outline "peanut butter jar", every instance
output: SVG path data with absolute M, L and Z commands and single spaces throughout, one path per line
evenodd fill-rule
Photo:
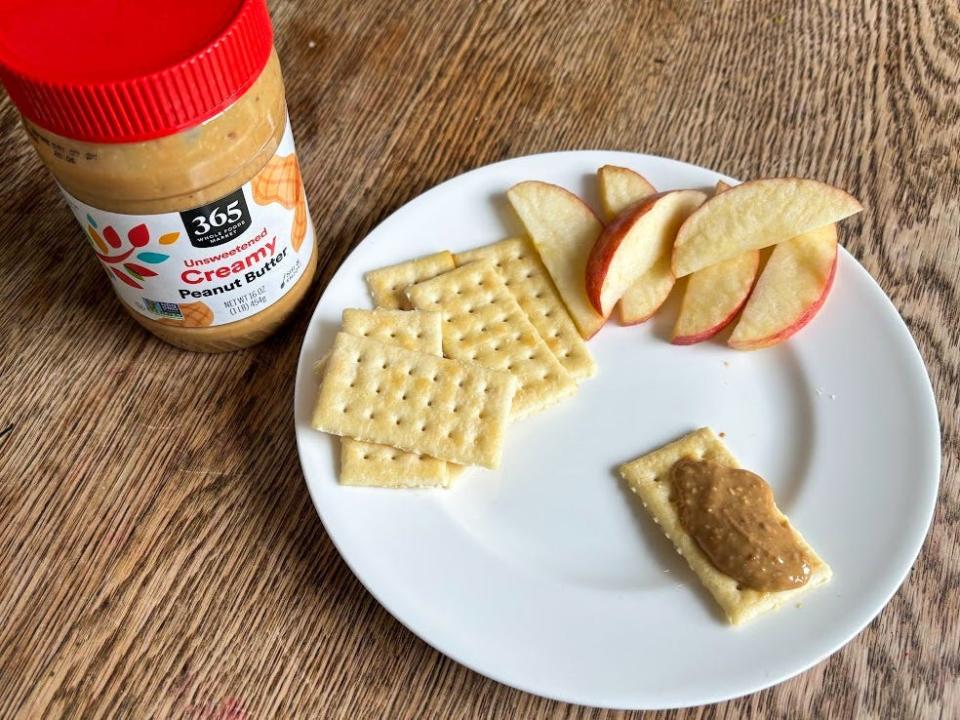
M 0 22 L 0 78 L 21 114 L 25 131 L 53 176 L 121 303 L 134 320 L 163 340 L 186 350 L 217 352 L 247 347 L 266 338 L 288 317 L 305 295 L 317 267 L 316 245 L 285 102 L 284 87 L 265 0 L 166 0 L 162 3 L 85 0 L 7 0 Z

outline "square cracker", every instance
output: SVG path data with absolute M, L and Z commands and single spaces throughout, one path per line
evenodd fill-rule
M 339 483 L 343 485 L 391 488 L 420 488 L 449 487 L 455 475 L 447 471 L 449 467 L 461 468 L 433 457 L 407 452 L 390 446 L 365 442 L 342 436 Z
M 443 350 L 448 357 L 479 364 L 492 369 L 509 371 L 519 382 L 512 413 L 515 418 L 542 408 L 576 392 L 576 384 L 544 342 L 490 261 L 481 261 L 466 265 L 427 281 L 415 284 L 407 289 L 407 294 L 413 306 L 419 309 L 440 311 L 443 316 Z
M 370 338 L 386 344 L 396 345 L 405 349 L 442 356 L 442 315 L 436 312 L 385 309 L 379 308 L 374 310 L 356 309 L 345 309 L 342 314 L 342 331 L 358 337 Z
M 341 441 L 341 459 L 339 480 L 342 485 L 398 488 L 425 487 L 447 487 L 463 467 L 427 456 L 409 453 L 391 447 L 364 442 L 345 437 Z M 442 356 L 440 313 L 379 309 L 373 310 L 345 309 L 342 316 L 342 330 L 352 335 L 369 338 L 408 349 Z
M 742 467 L 710 428 L 702 428 L 620 467 L 620 474 L 627 482 L 631 491 L 639 496 L 646 510 L 660 527 L 727 615 L 730 622 L 736 625 L 784 605 L 806 591 L 828 582 L 832 574 L 828 565 L 820 559 L 795 528 L 789 526 L 811 562 L 811 576 L 805 585 L 796 589 L 777 592 L 763 592 L 750 589 L 738 589 L 736 580 L 718 570 L 681 525 L 675 506 L 671 500 L 671 470 L 675 463 L 685 457 L 708 460 L 734 468 Z M 788 519 L 780 513 L 780 517 L 789 523 Z
M 481 260 L 490 260 L 534 327 L 561 364 L 575 380 L 580 381 L 593 376 L 596 371 L 596 366 L 579 331 L 567 311 L 565 306 L 537 252 L 526 238 L 512 238 L 454 255 L 454 260 L 458 266 Z
M 339 332 L 328 358 L 326 370 L 313 414 L 312 425 L 315 429 L 368 442 L 385 445 L 451 462 L 496 468 L 500 463 L 505 428 L 516 389 L 516 379 L 509 373 L 418 352 Z
M 412 309 L 404 292 L 407 287 L 415 283 L 432 278 L 453 269 L 455 265 L 453 256 L 448 250 L 368 272 L 365 276 L 366 283 L 376 306 L 387 309 Z

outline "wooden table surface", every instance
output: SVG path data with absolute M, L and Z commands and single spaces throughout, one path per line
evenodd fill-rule
M 0 102 L 4 186 L 0 210 L 0 717 L 219 718 L 606 718 L 634 716 L 554 703 L 499 685 L 443 657 L 405 629 L 375 602 L 342 562 L 313 510 L 298 464 L 291 412 L 295 362 L 307 320 L 327 281 L 350 250 L 382 219 L 422 191 L 453 175 L 503 158 L 556 149 L 611 148 L 659 154 L 706 166 L 739 178 L 784 174 L 816 177 L 849 190 L 864 202 L 866 212 L 843 226 L 843 242 L 887 291 L 914 334 L 931 374 L 943 425 L 944 464 L 935 521 L 914 569 L 886 609 L 845 649 L 792 681 L 734 702 L 655 717 L 960 717 L 960 416 L 960 11 L 954 0 L 827 2 L 435 2 L 277 0 L 271 4 L 305 179 L 320 242 L 320 276 L 294 320 L 271 340 L 249 351 L 215 357 L 182 353 L 150 337 L 124 315 L 66 207 L 26 141 L 9 101 Z

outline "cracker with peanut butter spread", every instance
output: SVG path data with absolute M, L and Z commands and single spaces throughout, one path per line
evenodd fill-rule
M 814 551 L 774 504 L 769 487 L 757 476 L 744 470 L 719 438 L 708 428 L 702 428 L 620 467 L 620 474 L 723 610 L 731 623 L 737 625 L 792 601 L 799 595 L 829 581 L 832 570 Z M 724 528 L 724 521 L 737 524 L 736 528 Z M 744 542 L 743 526 L 749 527 Z

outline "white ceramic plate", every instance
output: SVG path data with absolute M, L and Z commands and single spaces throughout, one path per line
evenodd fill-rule
M 937 492 L 940 452 L 938 419 L 929 380 L 916 346 L 895 308 L 867 272 L 843 251 L 834 290 L 817 318 L 790 341 L 770 349 L 744 354 L 714 342 L 679 348 L 665 341 L 676 311 L 669 308 L 644 326 L 620 327 L 613 320 L 589 343 L 600 370 L 572 399 L 511 426 L 500 471 L 468 470 L 449 491 L 398 491 L 340 487 L 337 483 L 338 441 L 308 427 L 317 384 L 311 367 L 332 342 L 343 308 L 371 306 L 362 277 L 369 270 L 447 248 L 456 252 L 521 232 L 505 200 L 505 191 L 521 179 L 552 181 L 579 193 L 597 208 L 594 170 L 607 162 L 637 169 L 659 189 L 711 186 L 724 175 L 672 160 L 630 153 L 585 151 L 530 156 L 483 167 L 443 183 L 407 204 L 371 232 L 342 265 L 319 302 L 306 334 L 298 367 L 295 404 L 297 442 L 307 486 L 327 531 L 353 572 L 384 607 L 422 639 L 452 658 L 498 681 L 543 696 L 593 706 L 652 709 L 709 703 L 756 691 L 799 673 L 844 645 L 876 615 L 906 577 L 927 531 Z M 834 580 L 792 605 L 737 630 L 728 626 L 694 576 L 616 477 L 617 466 L 704 424 L 722 432 L 740 462 L 768 479 L 784 512 L 834 570 Z

